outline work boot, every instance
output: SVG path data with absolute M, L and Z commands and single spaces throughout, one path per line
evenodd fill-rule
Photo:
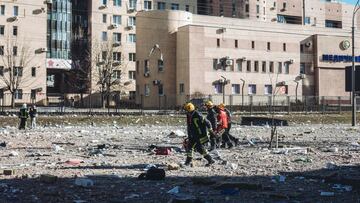
M 236 147 L 237 146 L 240 144 L 239 139 L 236 138 L 234 142 Z
M 190 166 L 193 167 L 192 157 L 187 157 L 184 165 L 186 166 Z
M 205 155 L 204 158 L 209 162 L 204 166 L 208 166 L 207 167 L 215 163 L 215 162 L 209 154 Z

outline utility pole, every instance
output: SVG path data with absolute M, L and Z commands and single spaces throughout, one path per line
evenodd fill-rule
M 306 17 L 306 11 L 305 4 L 305 0 L 303 0 L 303 25 L 307 24 L 306 23 L 305 19 Z

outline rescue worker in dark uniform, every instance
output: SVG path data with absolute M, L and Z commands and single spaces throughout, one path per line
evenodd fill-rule
M 212 132 L 215 132 L 216 130 L 217 125 L 216 112 L 213 103 L 211 101 L 207 101 L 205 104 L 205 106 L 207 110 L 207 114 L 206 118 L 211 124 L 212 128 Z M 214 150 L 217 146 L 218 142 L 218 139 L 214 133 L 210 133 L 210 151 Z
M 204 144 L 208 142 L 209 140 L 207 132 L 207 128 L 208 129 L 212 132 L 212 127 L 209 121 L 204 118 L 201 114 L 201 113 L 196 110 L 195 111 L 195 106 L 191 103 L 187 103 L 184 107 L 184 108 L 187 113 L 187 119 L 188 141 L 188 145 L 186 149 L 187 153 L 187 157 L 185 163 L 185 165 L 190 166 L 188 165 L 192 166 L 193 154 L 194 150 L 195 150 L 205 157 L 204 158 L 209 162 L 205 166 L 209 166 L 215 162 L 204 147 Z
M 20 122 L 19 129 L 24 129 L 25 131 L 26 127 L 26 121 L 29 116 L 28 109 L 27 110 L 27 105 L 25 104 L 24 103 L 20 109 L 19 114 Z
M 230 134 L 231 124 L 231 112 L 227 109 L 223 103 L 220 103 L 219 106 L 219 108 L 224 110 L 227 116 L 228 124 L 228 125 L 225 132 L 229 140 L 236 146 L 239 144 L 239 139 L 235 137 Z M 225 144 L 224 141 L 223 144 Z

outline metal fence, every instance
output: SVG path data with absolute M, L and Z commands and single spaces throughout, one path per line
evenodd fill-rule
M 181 110 L 183 104 L 190 101 L 194 103 L 200 109 L 205 101 L 210 100 L 215 104 L 224 103 L 231 111 L 239 111 L 245 113 L 270 113 L 271 111 L 284 113 L 299 112 L 340 113 L 346 111 L 351 111 L 351 96 L 288 96 L 278 95 L 274 97 L 265 95 L 206 95 L 160 95 L 151 107 L 146 107 L 146 100 L 141 94 L 136 103 L 134 95 L 124 95 L 116 94 L 104 95 L 104 99 L 99 93 L 89 94 L 68 94 L 64 95 L 58 94 L 38 95 L 34 95 L 30 93 L 23 93 L 21 97 L 15 96 L 15 105 L 19 106 L 24 103 L 30 104 L 34 104 L 42 108 L 42 110 L 52 112 L 104 112 L 102 113 L 110 112 L 114 113 L 121 112 L 142 112 L 149 109 L 149 112 L 165 110 Z M 0 103 L 1 111 L 10 111 L 12 94 L 4 94 L 0 99 Z M 360 99 L 356 98 L 358 110 L 360 110 Z

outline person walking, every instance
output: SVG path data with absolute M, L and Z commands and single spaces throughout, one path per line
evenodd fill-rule
M 212 128 L 210 122 L 201 115 L 201 113 L 196 110 L 195 111 L 195 107 L 192 103 L 189 103 L 185 104 L 184 109 L 187 113 L 187 123 L 188 139 L 188 143 L 186 148 L 187 154 L 186 160 L 185 163 L 186 166 L 192 166 L 193 164 L 193 153 L 195 150 L 201 154 L 208 162 L 205 166 L 209 166 L 215 162 L 204 147 L 204 144 L 208 142 L 209 140 L 207 132 L 208 128 L 212 132 Z
M 218 112 L 217 121 L 218 121 L 217 132 L 217 133 L 220 137 L 221 135 L 222 141 L 225 145 L 222 146 L 226 147 L 226 143 L 230 149 L 231 147 L 232 149 L 233 145 L 230 140 L 226 131 L 228 128 L 228 119 L 226 113 L 220 104 L 219 106 L 218 104 L 217 109 L 217 114 Z
M 30 108 L 29 112 L 31 124 L 31 128 L 34 129 L 36 128 L 37 112 L 37 109 L 35 105 L 34 105 L 31 107 Z
M 215 132 L 216 130 L 217 125 L 216 112 L 213 104 L 212 101 L 208 101 L 205 103 L 206 111 L 207 109 L 207 114 L 206 118 L 211 124 L 212 128 L 212 132 Z M 210 133 L 210 151 L 214 150 L 217 146 L 219 142 L 218 138 L 214 133 Z
M 227 109 L 223 103 L 220 103 L 219 106 L 219 108 L 224 110 L 227 116 L 228 123 L 228 127 L 225 132 L 227 135 L 230 141 L 234 143 L 235 146 L 239 145 L 239 139 L 230 134 L 230 130 L 232 125 L 232 120 L 231 116 L 232 118 L 231 112 Z
M 28 116 L 29 118 L 28 108 L 27 110 L 27 105 L 24 103 L 20 109 L 19 114 L 20 122 L 19 129 L 21 129 L 25 130 L 26 128 L 26 123 Z

